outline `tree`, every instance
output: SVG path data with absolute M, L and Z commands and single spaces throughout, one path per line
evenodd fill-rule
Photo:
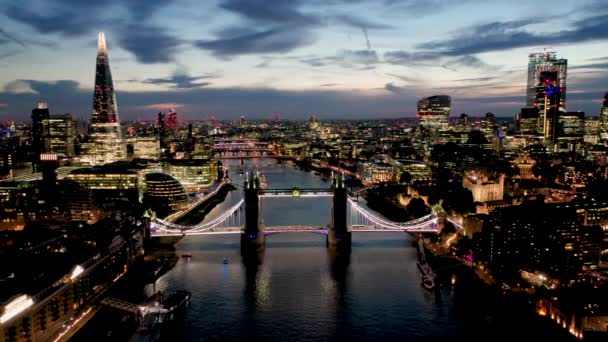
M 404 184 L 410 184 L 411 180 L 412 182 L 413 176 L 407 171 L 403 171 L 400 176 L 399 183 Z
M 425 203 L 423 199 L 419 198 L 414 198 L 412 199 L 411 199 L 406 208 L 409 214 L 414 218 L 418 218 L 423 216 L 427 214 L 428 212 L 428 208 Z

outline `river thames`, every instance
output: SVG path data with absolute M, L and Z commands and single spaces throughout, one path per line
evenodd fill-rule
M 402 232 L 384 233 L 354 233 L 351 255 L 339 257 L 330 254 L 325 245 L 325 236 L 313 233 L 278 234 L 267 237 L 265 251 L 255 263 L 242 263 L 239 234 L 185 237 L 176 247 L 176 254 L 191 253 L 192 258 L 180 258 L 175 267 L 156 281 L 155 290 L 189 290 L 192 294 L 192 302 L 184 318 L 176 322 L 169 334 L 162 338 L 168 341 L 204 341 L 252 339 L 274 341 L 379 340 L 468 340 L 497 341 L 528 340 L 553 337 L 548 328 L 526 313 L 514 312 L 499 303 L 501 298 L 482 285 L 463 267 L 439 270 L 440 285 L 434 292 L 423 288 L 417 265 L 417 251 L 412 237 Z M 267 226 L 296 224 L 326 226 L 330 221 L 330 198 L 267 198 L 262 200 L 263 221 Z M 319 175 L 297 169 L 292 163 L 279 164 L 269 159 L 252 159 L 241 166 L 239 160 L 225 160 L 234 185 L 239 186 L 243 181 L 243 175 L 238 172 L 240 168 L 258 170 L 265 175 L 270 188 L 312 187 L 316 188 L 329 187 L 329 182 Z M 211 211 L 204 220 L 211 219 L 241 199 L 241 190 L 228 193 L 225 201 Z M 153 286 L 149 285 L 144 290 L 149 294 L 153 292 Z M 451 280 L 455 273 L 457 281 L 454 286 Z

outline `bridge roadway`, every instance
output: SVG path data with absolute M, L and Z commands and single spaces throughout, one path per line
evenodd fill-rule
M 291 225 L 287 226 L 268 226 L 263 229 L 265 235 L 283 233 L 302 233 L 300 232 L 317 233 L 327 235 L 328 228 L 319 226 L 299 225 Z M 391 229 L 385 228 L 375 225 L 356 225 L 347 227 L 350 232 L 372 232 L 376 233 L 381 232 L 417 232 L 421 233 L 432 232 L 436 233 L 436 230 L 432 229 L 408 230 L 407 228 L 401 229 Z M 239 234 L 243 231 L 243 227 L 217 227 L 205 231 L 197 232 L 184 232 L 187 234 L 175 233 L 165 233 L 161 236 L 203 235 L 216 235 Z

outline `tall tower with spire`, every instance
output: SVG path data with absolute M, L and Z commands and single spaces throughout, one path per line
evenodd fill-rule
M 106 41 L 104 32 L 98 33 L 98 48 L 96 64 L 95 85 L 93 100 L 93 109 L 89 134 L 89 140 L 83 147 L 83 154 L 80 161 L 84 164 L 95 165 L 113 162 L 126 159 L 126 145 L 123 139 L 112 78 L 109 63 Z

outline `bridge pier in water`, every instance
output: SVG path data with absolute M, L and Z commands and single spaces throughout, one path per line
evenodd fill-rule
M 332 179 L 332 189 L 333 193 L 332 202 L 332 221 L 328 233 L 326 243 L 328 248 L 340 250 L 351 250 L 352 234 L 348 229 L 347 220 L 347 200 L 348 194 L 343 175 L 339 174 Z
M 263 230 L 260 225 L 259 194 L 259 180 L 257 176 L 252 176 L 251 180 L 249 176 L 245 179 L 244 188 L 245 221 L 245 226 L 241 236 L 241 252 L 243 256 L 252 253 L 256 253 L 264 249 L 265 243 L 265 239 Z

